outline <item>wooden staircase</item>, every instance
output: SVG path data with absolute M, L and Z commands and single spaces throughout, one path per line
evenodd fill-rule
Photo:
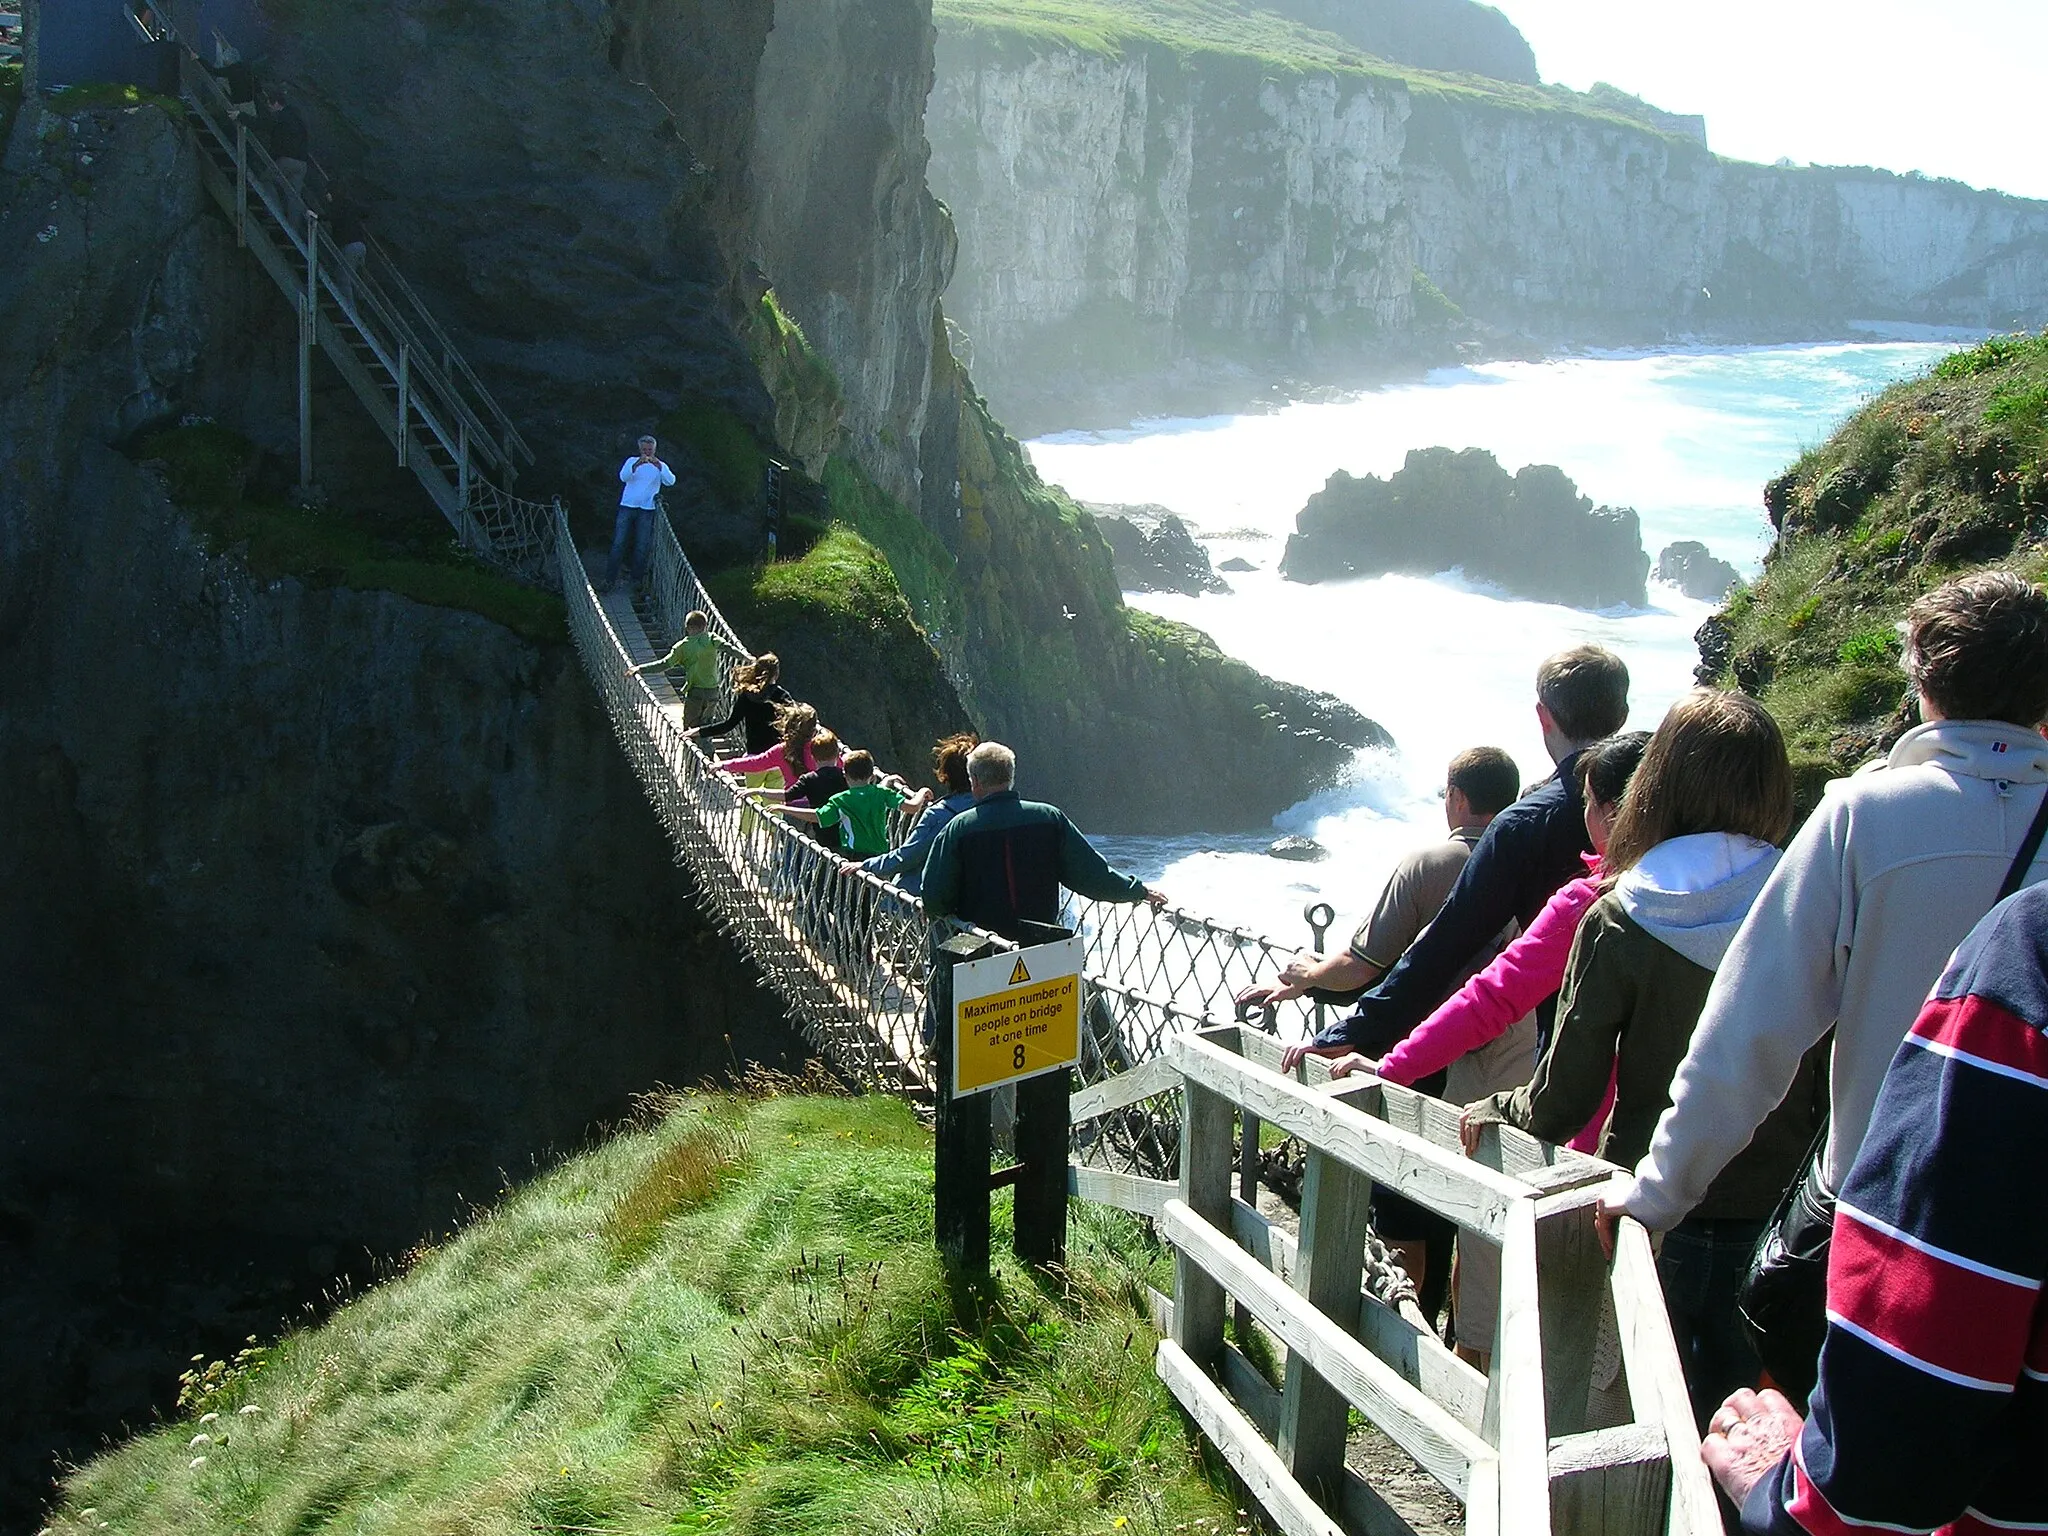
M 187 47 L 180 50 L 180 89 L 206 188 L 232 222 L 238 238 L 289 301 L 299 322 L 301 482 L 311 483 L 311 357 L 315 347 L 324 354 L 467 548 L 525 581 L 557 585 L 549 508 L 511 495 L 520 468 L 533 462 L 533 452 L 393 263 L 375 243 L 367 240 L 351 263 L 315 211 L 309 210 L 260 141 L 245 110 L 238 112 L 215 75 Z

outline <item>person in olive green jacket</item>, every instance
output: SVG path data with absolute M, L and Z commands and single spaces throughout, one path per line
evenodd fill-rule
M 1484 1123 L 1502 1121 L 1556 1143 L 1572 1137 L 1599 1108 L 1611 1077 L 1617 1093 L 1599 1154 L 1627 1168 L 1645 1153 L 1721 959 L 1778 859 L 1794 811 L 1791 773 L 1781 732 L 1761 705 L 1738 693 L 1699 688 L 1674 704 L 1652 739 L 1623 801 L 1604 865 L 1607 888 L 1582 919 L 1567 966 L 1555 1031 L 1528 1086 L 1472 1103 L 1464 1113 L 1468 1146 Z M 1813 1140 L 1825 1096 L 1811 1058 L 1785 1102 L 1766 1119 L 1748 1148 L 1728 1165 L 1692 1218 L 1669 1234 L 1658 1263 L 1700 1424 L 1734 1389 L 1755 1385 L 1760 1366 L 1735 1310 L 1735 1294 L 1756 1239 Z

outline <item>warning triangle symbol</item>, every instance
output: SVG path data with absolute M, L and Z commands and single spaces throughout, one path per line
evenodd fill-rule
M 1009 985 L 1016 985 L 1029 982 L 1031 978 L 1021 957 L 1016 961 L 1009 979 Z

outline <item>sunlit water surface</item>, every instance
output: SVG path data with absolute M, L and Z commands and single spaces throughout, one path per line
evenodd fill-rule
M 1129 594 L 1129 602 L 1207 630 L 1223 649 L 1273 676 L 1335 694 L 1387 728 L 1398 749 L 1360 754 L 1348 781 L 1286 811 L 1265 836 L 1101 839 L 1112 856 L 1196 911 L 1283 938 L 1307 940 L 1301 909 L 1318 897 L 1337 907 L 1341 935 L 1370 904 L 1395 859 L 1444 827 L 1438 791 L 1450 756 L 1480 743 L 1506 747 L 1530 782 L 1549 770 L 1533 711 L 1533 672 L 1544 655 L 1582 640 L 1607 644 L 1627 659 L 1633 677 L 1631 726 L 1649 729 L 1692 679 L 1695 629 L 1712 608 L 1652 582 L 1648 609 L 1595 613 L 1502 598 L 1450 575 L 1428 580 L 1397 576 L 1311 586 L 1281 581 L 1275 570 L 1296 513 L 1334 470 L 1390 475 L 1416 446 L 1485 447 L 1511 472 L 1528 463 L 1557 463 L 1597 502 L 1636 508 L 1651 558 L 1669 542 L 1691 537 L 1752 575 L 1769 541 L 1760 488 L 1878 389 L 1924 369 L 1959 338 L 1585 357 L 1437 370 L 1421 383 L 1249 415 L 1141 421 L 1124 430 L 1060 433 L 1027 445 L 1040 473 L 1086 501 L 1164 504 L 1188 520 L 1217 564 L 1238 556 L 1258 569 L 1225 575 L 1234 590 L 1222 595 Z M 1282 832 L 1315 838 L 1331 855 L 1319 864 L 1282 861 L 1263 851 Z

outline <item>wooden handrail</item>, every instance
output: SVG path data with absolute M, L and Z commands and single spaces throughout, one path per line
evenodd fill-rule
M 1480 1536 L 1712 1536 L 1719 1528 L 1712 1491 L 1698 1458 L 1685 1383 L 1644 1232 L 1629 1221 L 1610 1277 L 1591 1225 L 1602 1185 L 1614 1169 L 1503 1127 L 1475 1159 L 1463 1156 L 1455 1109 L 1365 1074 L 1335 1081 L 1314 1057 L 1294 1078 L 1279 1073 L 1280 1048 L 1253 1029 L 1224 1025 L 1176 1038 L 1169 1053 L 1183 1096 L 1180 1183 L 1076 1166 L 1074 1193 L 1149 1216 L 1175 1253 L 1175 1297 L 1156 1303 L 1173 1336 L 1159 1353 L 1159 1373 L 1283 1530 L 1405 1532 L 1406 1522 L 1343 1465 L 1344 1414 L 1355 1407 L 1465 1505 L 1467 1531 Z M 1406 1312 L 1358 1292 L 1366 1180 L 1381 1182 L 1501 1249 L 1501 1294 L 1489 1375 L 1453 1357 L 1411 1306 Z M 1298 1239 L 1229 1193 L 1235 1122 L 1272 1125 L 1307 1146 Z M 1099 1117 L 1173 1090 L 1160 1072 L 1139 1067 L 1128 1086 L 1105 1082 L 1080 1102 Z M 1594 1395 L 1592 1366 L 1603 1307 L 1618 1321 L 1626 1394 Z M 1265 1381 L 1240 1349 L 1245 1327 L 1261 1328 L 1284 1355 L 1284 1386 Z M 1225 1319 L 1237 1307 L 1237 1345 L 1225 1338 Z
M 380 251 L 381 275 L 395 278 L 411 311 L 431 327 L 437 346 L 427 347 L 374 274 L 348 269 L 330 233 L 323 228 L 314 236 L 326 274 L 320 289 L 340 307 L 376 353 L 380 365 L 395 379 L 399 351 L 408 352 L 409 391 L 417 415 L 435 434 L 450 457 L 460 459 L 465 436 L 472 455 L 481 450 L 487 462 L 509 478 L 516 470 L 508 442 L 531 464 L 534 455 L 410 287 Z M 248 189 L 304 265 L 311 254 L 300 218 L 281 193 L 286 178 L 258 135 L 237 132 L 232 125 L 242 121 L 218 80 L 187 47 L 180 56 L 180 82 L 195 117 L 226 154 L 246 156 Z M 503 437 L 484 426 L 464 389 L 459 388 L 440 361 L 444 357 L 466 377 L 476 402 L 505 429 Z M 421 397 L 439 397 L 439 408 L 427 409 Z

